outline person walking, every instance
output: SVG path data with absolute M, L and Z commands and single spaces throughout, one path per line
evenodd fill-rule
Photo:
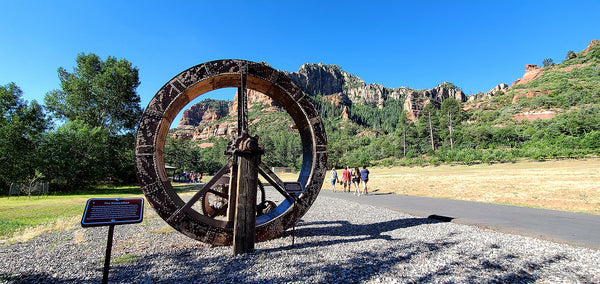
M 335 192 L 335 186 L 338 181 L 338 176 L 336 171 L 333 167 L 330 173 L 331 177 L 331 181 L 332 191 Z
M 369 179 L 369 170 L 365 167 L 367 166 L 363 166 L 363 168 L 360 172 L 360 174 L 363 186 L 363 194 L 367 195 L 368 194 L 367 187 L 367 183 Z
M 343 186 L 344 192 L 350 192 L 351 180 L 351 174 L 348 166 L 346 166 L 345 169 L 342 174 L 343 176 Z
M 354 195 L 360 196 L 359 184 L 361 179 L 360 171 L 359 171 L 358 167 L 355 167 L 352 172 L 352 183 L 353 183 L 355 187 L 355 191 Z

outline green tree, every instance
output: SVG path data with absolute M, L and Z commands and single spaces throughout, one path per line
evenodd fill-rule
M 140 98 L 136 91 L 139 83 L 138 69 L 125 59 L 118 60 L 110 55 L 104 62 L 94 53 L 87 54 L 81 53 L 76 58 L 76 65 L 72 73 L 61 67 L 57 70 L 60 81 L 60 89 L 52 91 L 46 94 L 45 101 L 48 110 L 52 112 L 54 117 L 63 120 L 72 121 L 79 120 L 93 127 L 102 127 L 108 129 L 113 135 L 134 130 L 141 115 Z
M 428 148 L 427 146 L 423 147 L 428 150 L 435 150 L 439 140 L 439 120 L 437 119 L 438 113 L 433 104 L 429 103 L 423 108 L 421 117 L 418 119 L 417 126 L 418 132 L 420 138 L 427 142 Z
M 0 87 L 0 186 L 4 187 L 9 183 L 13 181 L 23 181 L 35 175 L 35 170 L 40 168 L 38 164 L 39 152 L 39 142 L 43 134 L 48 127 L 49 123 L 42 107 L 34 100 L 29 105 L 22 98 L 22 91 L 14 82 Z
M 402 157 L 406 157 L 409 151 L 413 150 L 414 151 L 416 147 L 414 146 L 419 143 L 415 141 L 418 140 L 417 130 L 415 125 L 412 121 L 408 119 L 405 111 L 401 111 L 395 132 L 398 139 L 398 145 L 397 145 L 400 149 L 399 153 L 402 153 Z
M 466 112 L 462 108 L 461 103 L 457 100 L 453 98 L 448 98 L 442 102 L 439 113 L 440 117 L 439 118 L 439 135 L 442 141 L 449 143 L 450 148 L 453 150 L 457 135 L 456 133 L 460 130 L 462 122 L 466 120 L 467 116 Z
M 577 56 L 577 55 L 573 50 L 569 50 L 567 53 L 566 58 L 567 60 L 576 58 Z
M 133 160 L 134 137 L 133 132 L 141 116 L 140 97 L 136 92 L 139 82 L 138 69 L 125 59 L 118 60 L 110 55 L 104 62 L 95 54 L 80 53 L 76 58 L 76 66 L 71 73 L 62 68 L 57 69 L 61 88 L 47 93 L 44 100 L 48 109 L 53 117 L 67 123 L 54 133 L 50 133 L 44 141 L 46 148 L 52 150 L 47 161 L 50 173 L 46 175 L 56 182 L 76 187 L 84 187 L 99 181 L 128 182 L 135 180 Z M 77 161 L 74 157 L 81 159 L 81 165 L 85 165 L 86 169 L 78 168 L 70 164 Z M 72 149 L 98 152 L 83 154 L 74 154 Z M 87 135 L 91 135 L 89 141 L 80 141 Z
M 42 154 L 44 169 L 43 173 L 55 183 L 63 186 L 67 186 L 71 189 L 85 187 L 96 183 L 109 177 L 111 162 L 109 137 L 110 135 L 107 129 L 100 127 L 92 127 L 78 120 L 69 122 L 52 132 L 48 132 L 45 136 L 41 146 L 44 150 Z
M 553 66 L 554 64 L 553 60 L 551 58 L 547 58 L 543 60 L 543 65 L 544 67 Z

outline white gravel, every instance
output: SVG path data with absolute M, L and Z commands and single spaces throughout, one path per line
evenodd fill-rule
M 600 251 L 561 244 L 520 236 L 500 233 L 475 227 L 426 219 L 372 206 L 320 196 L 298 225 L 295 234 L 295 247 L 291 248 L 291 231 L 285 232 L 281 237 L 257 244 L 255 253 L 233 257 L 230 247 L 212 247 L 196 241 L 170 229 L 168 225 L 154 214 L 149 214 L 141 224 L 116 226 L 109 282 L 114 283 L 332 283 L 460 283 L 468 282 L 529 283 L 600 283 Z M 0 246 L 0 282 L 35 283 L 96 283 L 102 280 L 103 263 L 108 227 L 86 228 L 77 227 L 71 230 L 47 233 L 27 242 Z

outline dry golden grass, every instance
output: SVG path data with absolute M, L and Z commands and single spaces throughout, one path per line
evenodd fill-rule
M 18 231 L 14 233 L 13 237 L 8 239 L 0 240 L 0 243 L 6 243 L 8 244 L 18 242 L 25 242 L 34 238 L 44 233 L 54 231 L 62 231 L 66 230 L 73 229 L 79 224 L 80 216 L 74 216 L 69 218 L 60 218 L 53 222 L 46 224 L 40 225 L 33 227 L 29 227 Z
M 523 162 L 491 165 L 485 164 L 469 166 L 463 165 L 449 165 L 418 167 L 381 167 L 369 168 L 370 172 L 369 191 L 390 192 L 406 195 L 443 198 L 523 206 L 592 214 L 600 214 L 600 159 L 588 159 L 586 160 L 563 160 L 540 162 Z M 330 189 L 328 175 L 322 189 Z M 340 169 L 337 174 L 342 174 Z

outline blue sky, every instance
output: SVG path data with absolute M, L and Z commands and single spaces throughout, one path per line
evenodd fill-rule
M 144 107 L 163 84 L 182 71 L 197 64 L 215 59 L 234 58 L 266 62 L 277 69 L 295 72 L 304 63 L 336 64 L 346 71 L 360 77 L 367 83 L 378 83 L 388 87 L 432 88 L 444 81 L 452 82 L 468 94 L 489 90 L 499 83 L 510 83 L 522 76 L 528 63 L 541 65 L 543 59 L 551 58 L 557 63 L 563 60 L 568 50 L 582 51 L 591 40 L 600 38 L 600 1 L 109 1 L 0 1 L 1 12 L 0 21 L 1 38 L 0 49 L 0 86 L 14 81 L 24 92 L 24 99 L 42 102 L 46 93 L 59 87 L 57 68 L 62 66 L 71 72 L 78 52 L 94 53 L 105 59 L 108 55 L 126 59 L 139 68 L 141 85 L 137 89 Z M 232 99 L 233 91 L 210 93 L 215 98 Z

